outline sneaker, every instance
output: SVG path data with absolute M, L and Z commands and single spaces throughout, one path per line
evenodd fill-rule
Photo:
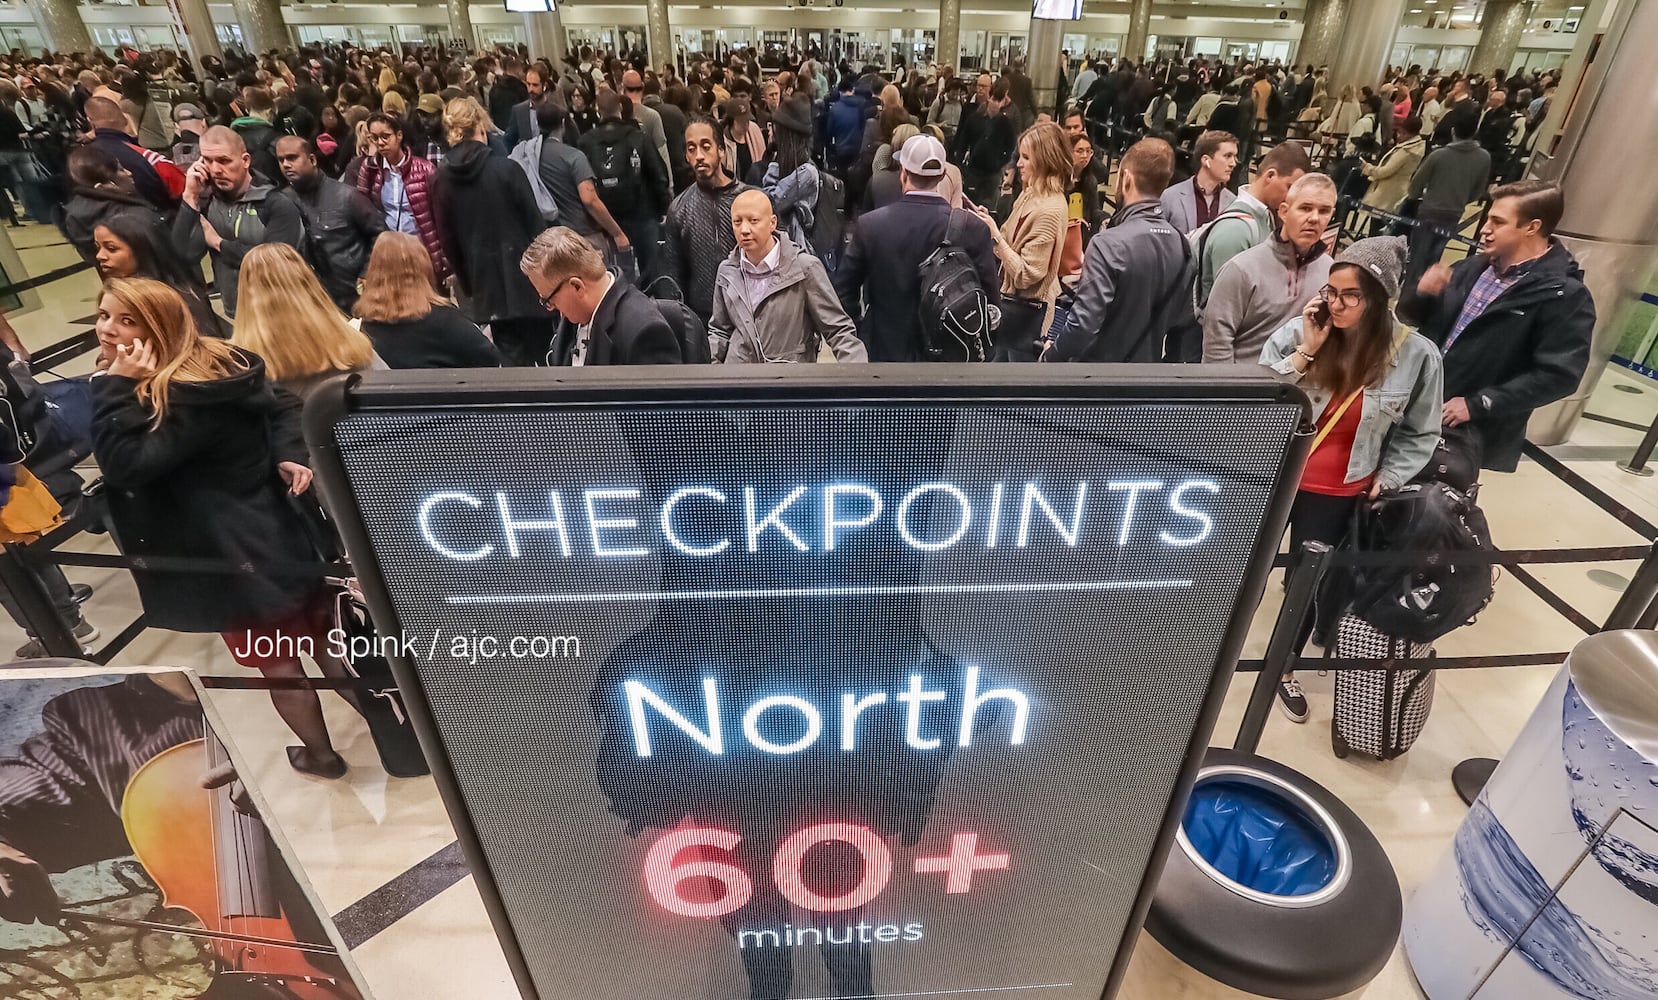
M 82 652 L 89 654 L 93 651 L 88 644 L 100 638 L 102 632 L 83 617 L 72 627 L 72 632 L 78 642 L 82 644 Z M 14 651 L 14 657 L 19 660 L 39 658 L 43 658 L 49 655 L 39 639 L 33 638 Z
M 1303 690 L 1298 681 L 1293 676 L 1281 680 L 1278 689 L 1278 704 L 1284 715 L 1296 724 L 1306 723 L 1309 713 L 1309 706 Z

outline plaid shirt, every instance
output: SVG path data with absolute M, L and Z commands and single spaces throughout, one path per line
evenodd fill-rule
M 1493 265 L 1488 265 L 1474 285 L 1463 305 L 1442 350 L 1447 353 L 1462 333 L 1472 322 L 1486 311 L 1493 302 L 1517 282 L 1529 270 L 1530 260 L 1510 267 L 1499 273 Z

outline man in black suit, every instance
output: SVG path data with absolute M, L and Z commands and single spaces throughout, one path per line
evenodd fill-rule
M 951 243 L 968 251 L 990 303 L 999 303 L 1000 269 L 987 228 L 968 212 L 954 208 L 937 192 L 947 170 L 944 146 L 932 136 L 920 135 L 907 141 L 898 155 L 903 196 L 898 202 L 861 216 L 849 250 L 833 277 L 837 292 L 849 316 L 862 317 L 859 327 L 871 361 L 923 361 L 923 350 L 917 308 L 920 297 L 918 266 L 949 237 Z
M 536 106 L 543 96 L 545 82 L 540 70 L 532 66 L 524 73 L 524 84 L 528 93 L 528 99 L 512 106 L 509 116 L 509 122 L 505 130 L 505 137 L 508 148 L 515 148 L 519 143 L 540 134 L 536 117 Z
M 568 227 L 553 227 L 534 239 L 519 263 L 546 308 L 557 311 L 563 318 L 546 360 L 548 366 L 589 366 L 682 363 L 679 340 L 653 300 L 605 269 L 602 256 L 587 239 Z

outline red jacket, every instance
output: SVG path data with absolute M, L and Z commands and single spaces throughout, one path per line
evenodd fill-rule
M 452 275 L 451 267 L 444 254 L 439 234 L 432 185 L 437 171 L 430 161 L 409 153 L 404 161 L 402 169 L 408 200 L 415 220 L 419 238 L 432 259 L 437 278 L 440 282 Z M 356 184 L 357 190 L 370 199 L 378 210 L 381 205 L 381 190 L 388 172 L 380 157 L 366 157 L 360 166 Z

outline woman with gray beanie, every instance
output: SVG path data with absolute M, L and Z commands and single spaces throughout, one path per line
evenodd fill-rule
M 1442 374 L 1439 351 L 1430 341 L 1397 325 L 1391 311 L 1405 266 L 1405 236 L 1359 240 L 1336 258 L 1325 286 L 1297 318 L 1290 320 L 1270 337 L 1259 360 L 1285 380 L 1300 384 L 1311 399 L 1317 431 L 1290 516 L 1291 548 L 1297 552 L 1305 540 L 1341 544 L 1359 502 L 1409 483 L 1430 460 L 1441 436 Z M 1308 710 L 1305 696 L 1292 674 L 1280 682 L 1279 704 L 1294 722 L 1305 722 Z

